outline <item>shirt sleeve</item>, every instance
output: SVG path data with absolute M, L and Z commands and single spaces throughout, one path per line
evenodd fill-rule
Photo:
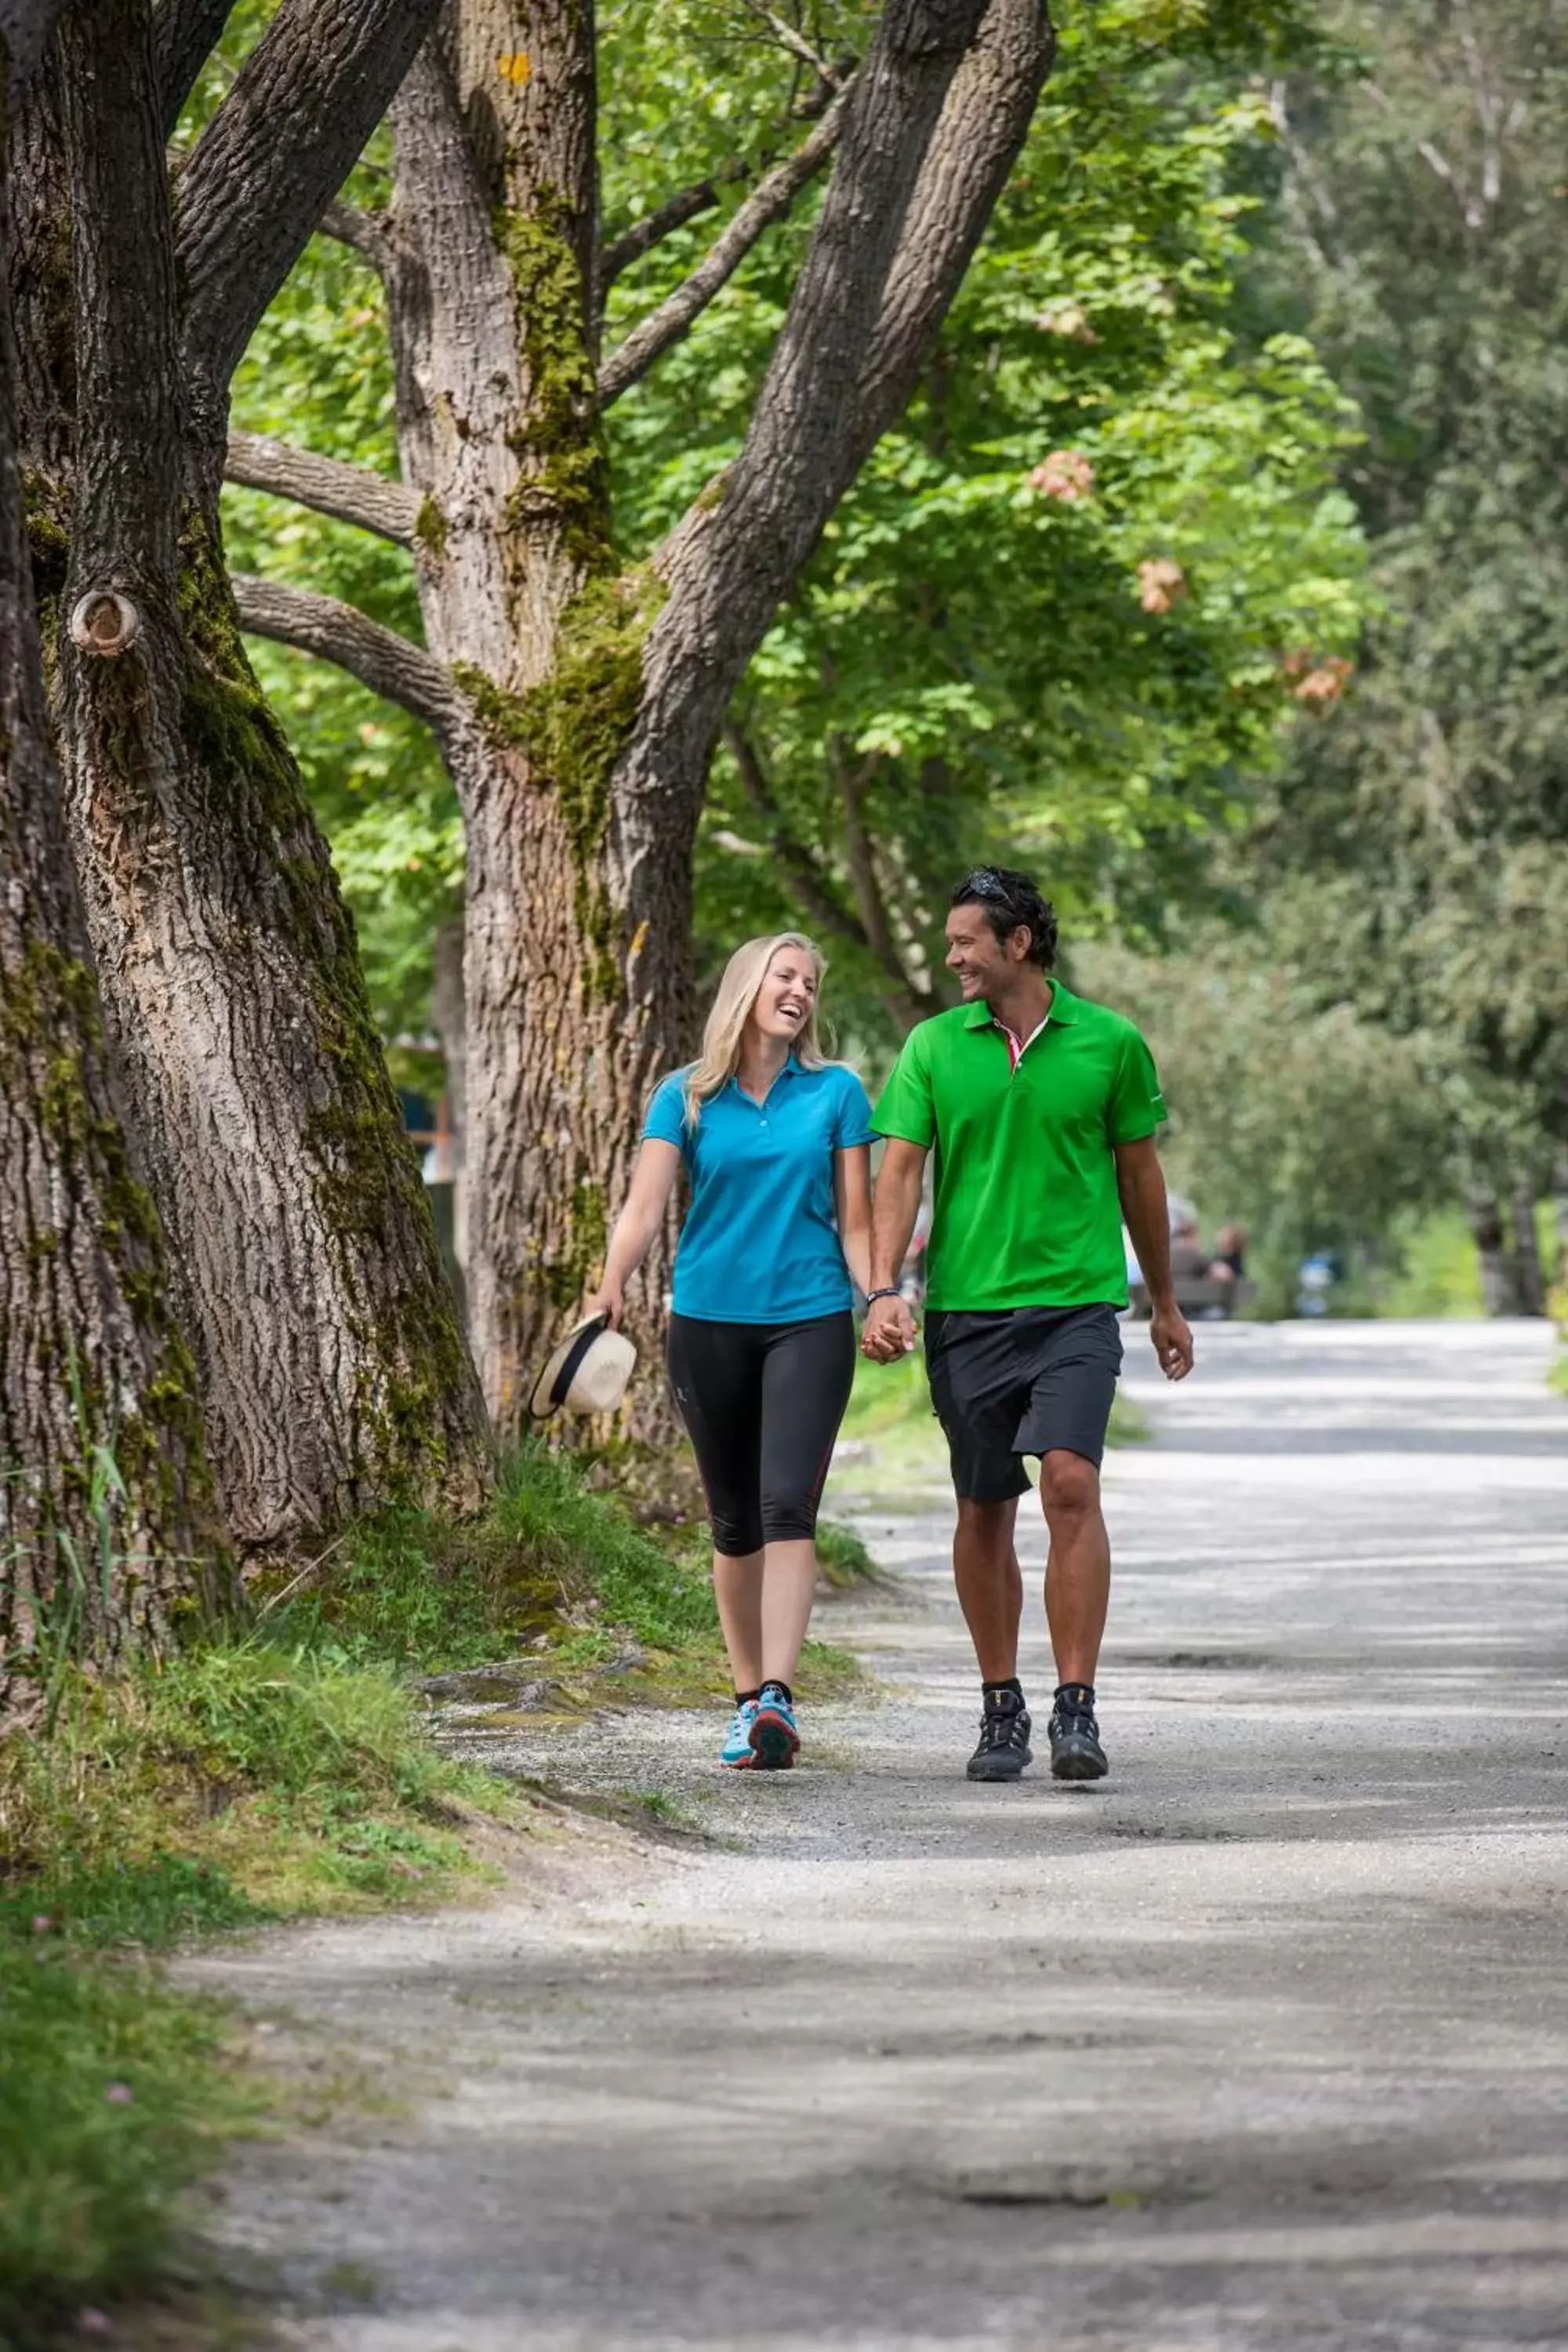
M 1108 1128 L 1111 1144 L 1132 1143 L 1151 1137 L 1169 1118 L 1152 1055 L 1140 1031 L 1129 1025 L 1123 1043 L 1108 1108 Z
M 906 1140 L 928 1150 L 935 1138 L 932 1094 L 927 1055 L 918 1028 L 908 1037 L 876 1108 L 873 1123 L 875 1131 L 884 1137 Z
M 660 1139 L 683 1149 L 687 1140 L 684 1094 L 685 1072 L 677 1072 L 663 1081 L 655 1092 L 649 1103 L 643 1129 L 643 1139 Z
M 835 1124 L 835 1149 L 847 1149 L 871 1144 L 876 1139 L 870 1102 L 863 1083 L 854 1071 L 846 1070 L 843 1075 Z

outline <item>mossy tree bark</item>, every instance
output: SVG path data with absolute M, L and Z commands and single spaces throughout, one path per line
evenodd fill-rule
M 66 835 L 61 777 L 51 745 L 22 505 L 10 290 L 0 281 L 0 1711 L 16 1701 L 16 1668 L 51 1644 L 99 1662 L 166 1645 L 181 1619 L 220 1595 L 222 1554 L 194 1362 L 174 1321 L 162 1230 L 128 1148 Z M 0 250 L 11 250 L 9 173 L 0 148 Z M 0 91 L 8 69 L 0 46 Z
M 620 572 L 610 541 L 608 484 L 595 381 L 591 297 L 595 249 L 594 23 L 582 0 L 548 0 L 529 9 L 526 35 L 508 0 L 474 0 L 446 13 L 395 100 L 396 203 L 385 245 L 405 479 L 419 501 L 413 541 L 428 645 L 462 689 L 446 744 L 464 811 L 468 854 L 465 933 L 468 1313 L 490 1408 L 503 1431 L 520 1427 L 529 1370 L 548 1328 L 576 1303 L 603 1257 L 609 1201 L 629 1170 L 643 1083 L 680 1047 L 682 1006 L 629 1050 L 613 916 L 595 866 L 607 807 L 608 772 L 641 693 L 639 646 L 655 583 Z M 634 1317 L 647 1342 L 668 1264 L 668 1246 L 647 1269 Z M 645 1428 L 660 1414 L 658 1384 L 641 1388 Z
M 594 1278 L 652 1082 L 691 1046 L 691 860 L 710 760 L 729 701 L 783 598 L 876 440 L 903 406 L 1022 142 L 1053 52 L 1043 0 L 889 0 L 851 89 L 824 92 L 811 133 L 752 192 L 689 282 L 603 362 L 597 352 L 599 297 L 618 247 L 595 253 L 594 16 L 587 0 L 452 0 L 396 103 L 397 180 L 389 213 L 337 224 L 385 273 L 398 380 L 408 538 L 415 553 L 430 656 L 395 649 L 348 609 L 241 582 L 246 624 L 332 658 L 405 701 L 437 726 L 466 813 L 469 860 L 467 942 L 470 1326 L 492 1410 L 504 1428 L 517 1424 L 523 1377 L 545 1333 Z M 802 185 L 836 152 L 834 173 L 742 453 L 645 566 L 626 568 L 612 551 L 599 415 L 683 331 Z M 238 453 L 235 475 L 385 531 L 384 487 L 327 486 L 300 452 Z M 668 1276 L 668 1235 L 633 1308 L 647 1333 Z M 645 1382 L 637 1411 L 662 1429 L 660 1384 Z
M 68 16 L 33 117 L 29 253 L 68 257 L 72 301 L 29 276 L 34 320 L 56 349 L 33 373 L 36 538 L 58 617 L 57 709 L 75 855 L 107 1012 L 153 1192 L 171 1237 L 206 1402 L 210 1451 L 229 1526 L 246 1547 L 299 1546 L 393 1496 L 469 1508 L 489 1479 L 488 1433 L 412 1149 L 404 1135 L 363 984 L 352 925 L 288 748 L 248 668 L 225 572 L 216 517 L 229 375 L 250 331 L 388 100 L 434 11 L 417 0 L 287 0 L 183 173 L 171 207 L 163 151 L 169 61 L 157 54 L 148 0 L 98 0 Z M 114 609 L 135 618 L 118 644 L 102 616 Z

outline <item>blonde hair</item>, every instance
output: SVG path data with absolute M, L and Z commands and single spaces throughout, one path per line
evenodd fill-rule
M 687 1127 L 696 1128 L 703 1103 L 720 1091 L 738 1070 L 744 1028 L 774 954 L 787 947 L 809 955 L 816 965 L 819 990 L 827 967 L 815 942 L 802 933 L 789 931 L 750 940 L 734 951 L 725 968 L 706 1023 L 700 1055 L 685 1074 L 683 1095 Z M 827 1066 L 817 1027 L 817 1003 L 814 1002 L 791 1050 L 803 1068 L 815 1071 Z

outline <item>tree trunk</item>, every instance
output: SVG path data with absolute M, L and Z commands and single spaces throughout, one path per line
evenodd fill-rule
M 876 849 L 865 817 L 864 794 L 877 759 L 855 764 L 849 747 L 836 734 L 830 744 L 829 760 L 844 811 L 847 867 L 868 946 L 889 980 L 883 991 L 884 1003 L 906 1036 L 942 1005 L 942 999 L 917 987 L 895 938 L 877 865 Z
M 220 1532 L 203 1448 L 195 1369 L 173 1319 L 159 1221 L 128 1151 L 68 853 L 58 771 L 49 741 L 17 458 L 15 358 L 8 284 L 0 279 L 0 1712 L 16 1701 L 16 1665 L 64 1652 L 100 1662 L 166 1647 L 181 1617 L 224 1596 Z M 0 147 L 0 252 L 12 253 L 8 171 Z
M 428 644 L 468 691 L 473 713 L 447 748 L 466 821 L 466 1174 L 469 1330 L 489 1407 L 503 1435 L 521 1433 L 531 1366 L 600 1273 L 609 1224 L 629 1176 L 646 1095 L 687 1043 L 689 983 L 628 1004 L 604 879 L 597 871 L 612 765 L 641 695 L 640 645 L 658 591 L 647 578 L 619 573 L 610 543 L 607 478 L 594 383 L 590 284 L 595 232 L 593 13 L 578 0 L 554 0 L 530 12 L 528 77 L 498 84 L 493 59 L 515 46 L 512 10 L 489 0 L 448 12 L 394 108 L 398 177 L 388 277 L 405 478 L 420 500 L 415 554 Z M 634 1291 L 629 1325 L 646 1357 L 653 1350 L 671 1254 L 668 1236 Z M 644 1376 L 627 1413 L 636 1433 L 660 1438 L 672 1427 L 662 1381 Z M 669 845 L 680 877 L 666 916 L 682 962 L 689 933 L 689 843 Z
M 72 402 L 70 417 L 43 416 L 33 437 L 36 505 L 50 524 L 40 539 L 60 604 L 58 709 L 75 855 L 105 1003 L 153 1190 L 172 1243 L 206 1402 L 209 1449 L 232 1533 L 247 1547 L 298 1546 L 393 1496 L 467 1509 L 481 1499 L 488 1475 L 487 1433 L 423 1190 L 374 1030 L 350 920 L 289 749 L 248 668 L 224 569 L 215 502 L 222 471 L 221 396 L 189 399 L 180 355 L 176 268 L 145 0 L 102 0 L 68 17 L 61 43 L 73 226 L 68 233 L 53 158 L 34 186 L 33 248 L 73 255 L 75 343 L 34 371 L 44 397 Z M 140 625 L 121 646 L 73 640 L 70 615 L 113 614 L 116 596 Z
M 1527 1180 L 1516 1185 L 1510 1203 L 1519 1313 L 1539 1318 L 1546 1313 L 1546 1286 L 1536 1225 L 1534 1185 Z
M 1559 1144 L 1554 1154 L 1551 1184 L 1553 1214 L 1555 1254 L 1552 1287 L 1563 1302 L 1556 1309 L 1561 1319 L 1568 1307 L 1568 1145 Z
M 530 1369 L 597 1271 L 652 1083 L 690 1048 L 690 863 L 710 762 L 727 706 L 775 610 L 871 447 L 909 396 L 1026 134 L 1055 46 L 1045 0 L 886 0 L 862 67 L 795 154 L 764 177 L 689 279 L 597 369 L 594 13 L 587 0 L 450 0 L 395 106 L 395 194 L 391 214 L 341 225 L 387 278 L 405 499 L 372 482 L 363 497 L 299 452 L 265 457 L 292 495 L 396 536 L 411 530 L 428 653 L 322 598 L 245 584 L 249 625 L 335 659 L 437 728 L 464 809 L 469 860 L 465 961 L 470 1328 L 489 1401 L 503 1433 L 521 1428 Z M 837 144 L 839 156 L 742 455 L 645 566 L 624 566 L 611 539 L 599 403 L 626 390 L 691 320 Z M 673 1234 L 666 1229 L 630 1305 L 646 1346 L 667 1286 Z M 661 1382 L 642 1382 L 633 1426 L 658 1434 L 671 1426 Z
M 1484 1187 L 1472 1192 L 1468 1208 L 1469 1226 L 1479 1255 L 1483 1310 L 1488 1317 L 1505 1318 L 1521 1313 L 1517 1265 L 1506 1240 L 1501 1212 L 1496 1192 Z
M 710 763 L 728 702 L 783 595 L 881 430 L 903 404 L 1025 134 L 1053 48 L 1040 0 L 895 0 L 885 11 L 842 127 L 844 143 L 742 458 L 645 572 L 620 572 L 611 548 L 595 369 L 594 23 L 584 0 L 546 0 L 527 11 L 528 74 L 497 77 L 495 59 L 515 48 L 520 16 L 509 0 L 457 0 L 400 95 L 389 286 L 405 481 L 420 497 L 416 557 L 427 640 L 471 698 L 475 722 L 448 748 L 468 824 L 469 1320 L 490 1406 L 503 1430 L 519 1427 L 528 1367 L 594 1276 L 636 1149 L 646 1095 L 692 1044 L 691 859 Z M 668 1232 L 632 1305 L 646 1346 L 668 1276 Z M 643 1381 L 637 1412 L 645 1431 L 669 1427 L 662 1383 Z

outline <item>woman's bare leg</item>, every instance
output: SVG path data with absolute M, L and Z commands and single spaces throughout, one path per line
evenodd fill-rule
M 814 1601 L 817 1575 L 817 1560 L 814 1538 L 771 1541 L 765 1547 L 761 1584 L 761 1678 L 793 1685 Z
M 762 1549 L 742 1557 L 713 1551 L 713 1587 L 735 1690 L 744 1691 L 759 1689 L 763 1677 L 763 1628 L 764 1553 Z

